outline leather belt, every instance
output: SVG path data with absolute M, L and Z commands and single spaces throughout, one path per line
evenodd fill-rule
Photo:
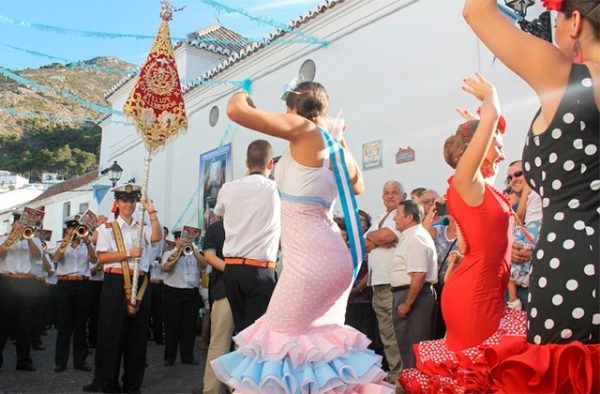
M 58 275 L 58 280 L 61 281 L 79 281 L 88 280 L 88 277 L 87 277 L 83 275 Z
M 150 282 L 152 284 L 162 284 L 163 282 L 163 280 L 157 279 L 151 279 Z
M 225 258 L 224 260 L 226 264 L 237 265 L 245 265 L 263 268 L 267 268 L 276 269 L 278 265 L 274 262 L 257 260 L 254 259 L 242 258 L 231 257 L 233 258 Z
M 106 268 L 104 271 L 105 273 L 123 275 L 123 272 L 122 268 Z M 138 274 L 140 277 L 145 276 L 146 273 L 142 271 L 139 271 Z M 133 276 L 133 269 L 130 269 L 130 276 Z
M 391 287 L 391 292 L 394 293 L 399 291 L 408 290 L 410 287 L 410 285 L 405 285 L 401 286 Z M 433 286 L 433 283 L 427 282 L 425 282 L 421 291 L 422 291 L 429 288 L 431 286 Z
M 1 274 L 2 277 L 17 279 L 36 279 L 36 276 L 32 274 L 12 273 Z

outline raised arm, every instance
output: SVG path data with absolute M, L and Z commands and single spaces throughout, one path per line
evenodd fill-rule
M 480 119 L 475 132 L 465 151 L 458 161 L 453 181 L 459 193 L 466 203 L 472 206 L 478 205 L 482 202 L 485 189 L 485 184 L 480 169 L 485 159 L 492 142 L 497 129 L 497 125 L 500 114 L 500 107 L 495 87 L 490 83 L 481 75 L 477 74 L 475 78 L 465 78 L 464 83 L 463 90 L 473 95 L 482 101 L 482 107 Z
M 560 98 L 567 84 L 572 62 L 557 48 L 547 41 L 522 31 L 503 16 L 497 6 L 497 0 L 465 0 L 463 15 L 465 19 L 474 32 L 500 61 L 526 81 L 536 92 L 540 98 L 544 107 L 552 104 L 547 101 L 556 101 L 553 113 L 558 105 L 556 97 Z
M 227 107 L 227 114 L 230 119 L 236 123 L 244 127 L 272 136 L 284 139 L 290 141 L 294 141 L 311 127 L 316 128 L 315 124 L 298 115 L 292 114 L 284 114 L 267 112 L 256 108 L 248 94 L 245 92 L 238 92 L 232 96 Z

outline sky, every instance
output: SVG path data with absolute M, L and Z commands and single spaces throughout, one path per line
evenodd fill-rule
M 160 24 L 158 15 L 160 8 L 160 0 L 0 0 L 0 16 L 36 23 L 80 30 L 115 33 L 125 33 L 149 35 L 154 36 Z M 75 37 L 6 24 L 0 22 L 0 67 L 17 70 L 30 67 L 37 67 L 54 62 L 52 60 L 35 56 L 8 48 L 1 44 L 6 44 L 71 60 L 86 60 L 98 56 L 115 56 L 121 59 L 138 65 L 143 62 L 152 44 L 152 40 L 88 38 Z M 249 38 L 259 38 L 272 31 L 274 27 L 266 25 L 261 25 L 241 15 L 220 12 L 198 0 L 170 0 L 175 8 L 185 6 L 184 10 L 176 13 L 170 24 L 172 37 L 183 37 L 187 34 L 205 27 L 219 23 Z M 242 8 L 254 15 L 271 18 L 281 22 L 286 22 L 305 12 L 321 2 L 320 0 L 217 0 L 222 4 L 236 8 Z

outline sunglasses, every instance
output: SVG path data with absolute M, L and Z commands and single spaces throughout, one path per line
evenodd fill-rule
M 517 171 L 512 175 L 508 175 L 506 179 L 506 182 L 509 183 L 514 179 L 512 178 L 518 178 L 522 176 L 523 176 L 523 171 Z

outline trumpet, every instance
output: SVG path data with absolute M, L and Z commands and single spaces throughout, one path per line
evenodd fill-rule
M 33 239 L 35 235 L 35 230 L 33 227 L 27 226 L 22 230 L 21 235 L 21 237 L 24 239 Z
M 190 255 L 192 255 L 194 251 L 193 245 L 191 244 L 187 244 L 183 249 L 183 254 L 187 256 Z
M 84 238 L 88 236 L 90 231 L 89 231 L 88 227 L 87 227 L 83 225 L 78 225 L 75 230 L 75 234 L 80 238 Z

